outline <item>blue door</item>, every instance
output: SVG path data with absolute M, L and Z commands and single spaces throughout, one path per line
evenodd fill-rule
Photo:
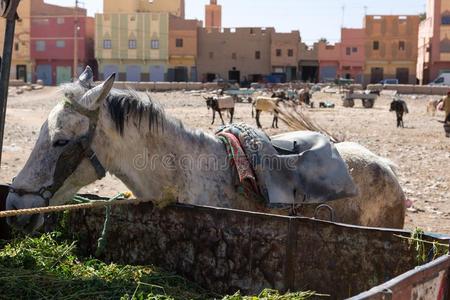
M 191 67 L 190 72 L 190 81 L 195 82 L 197 81 L 197 68 L 195 67 Z
M 107 79 L 108 77 L 114 73 L 116 73 L 118 76 L 119 71 L 118 66 L 114 65 L 105 65 L 103 68 L 103 80 Z
M 164 72 L 165 74 L 164 66 L 162 65 L 153 65 L 155 66 L 150 66 L 150 81 L 155 82 L 159 82 L 164 81 Z
M 132 82 L 140 82 L 141 80 L 141 67 L 137 65 L 128 65 L 126 68 L 126 80 Z
M 36 70 L 36 79 L 38 80 L 42 80 L 45 86 L 46 85 L 51 85 L 53 84 L 52 77 L 52 69 L 51 65 L 37 65 Z
M 320 80 L 323 81 L 332 81 L 336 79 L 337 69 L 337 67 L 332 66 L 328 66 L 326 67 L 322 67 L 320 70 Z

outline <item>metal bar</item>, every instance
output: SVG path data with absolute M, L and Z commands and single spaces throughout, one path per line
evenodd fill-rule
M 7 102 L 9 86 L 9 81 L 13 47 L 14 40 L 15 28 L 17 16 L 16 12 L 19 1 L 11 1 L 10 5 L 13 5 L 10 12 L 6 22 L 5 36 L 4 43 L 3 55 L 2 59 L 0 81 L 0 167 L 2 158 L 3 144 L 4 132 L 6 113 Z

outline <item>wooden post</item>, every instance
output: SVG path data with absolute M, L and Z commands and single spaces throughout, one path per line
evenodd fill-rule
M 10 72 L 14 39 L 15 29 L 16 20 L 18 19 L 17 12 L 17 8 L 19 4 L 20 0 L 1 0 L 3 6 L 1 7 L 6 7 L 5 14 L 2 16 L 7 19 L 6 23 L 4 43 L 3 54 L 0 73 L 0 166 L 1 164 L 4 132 L 7 102 L 9 86 Z

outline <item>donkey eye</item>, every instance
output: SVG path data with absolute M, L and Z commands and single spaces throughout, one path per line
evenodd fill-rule
M 66 140 L 62 139 L 60 140 L 56 140 L 58 141 L 54 142 L 53 147 L 61 147 L 66 146 L 69 142 L 69 140 Z

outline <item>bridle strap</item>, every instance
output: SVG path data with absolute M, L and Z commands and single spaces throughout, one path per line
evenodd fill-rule
M 75 111 L 89 118 L 90 121 L 89 130 L 86 136 L 79 138 L 77 142 L 80 146 L 82 150 L 83 157 L 88 159 L 96 172 L 97 179 L 101 179 L 105 177 L 107 172 L 99 160 L 95 152 L 91 147 L 92 141 L 95 133 L 98 120 L 99 110 L 94 111 L 90 111 L 84 108 L 75 102 L 65 99 L 64 103 L 70 106 Z M 9 192 L 20 196 L 29 195 L 35 195 L 43 198 L 48 206 L 50 200 L 59 189 L 63 183 L 72 173 L 62 180 L 56 181 L 54 178 L 54 184 L 50 186 L 41 188 L 39 191 L 31 191 L 10 187 Z

